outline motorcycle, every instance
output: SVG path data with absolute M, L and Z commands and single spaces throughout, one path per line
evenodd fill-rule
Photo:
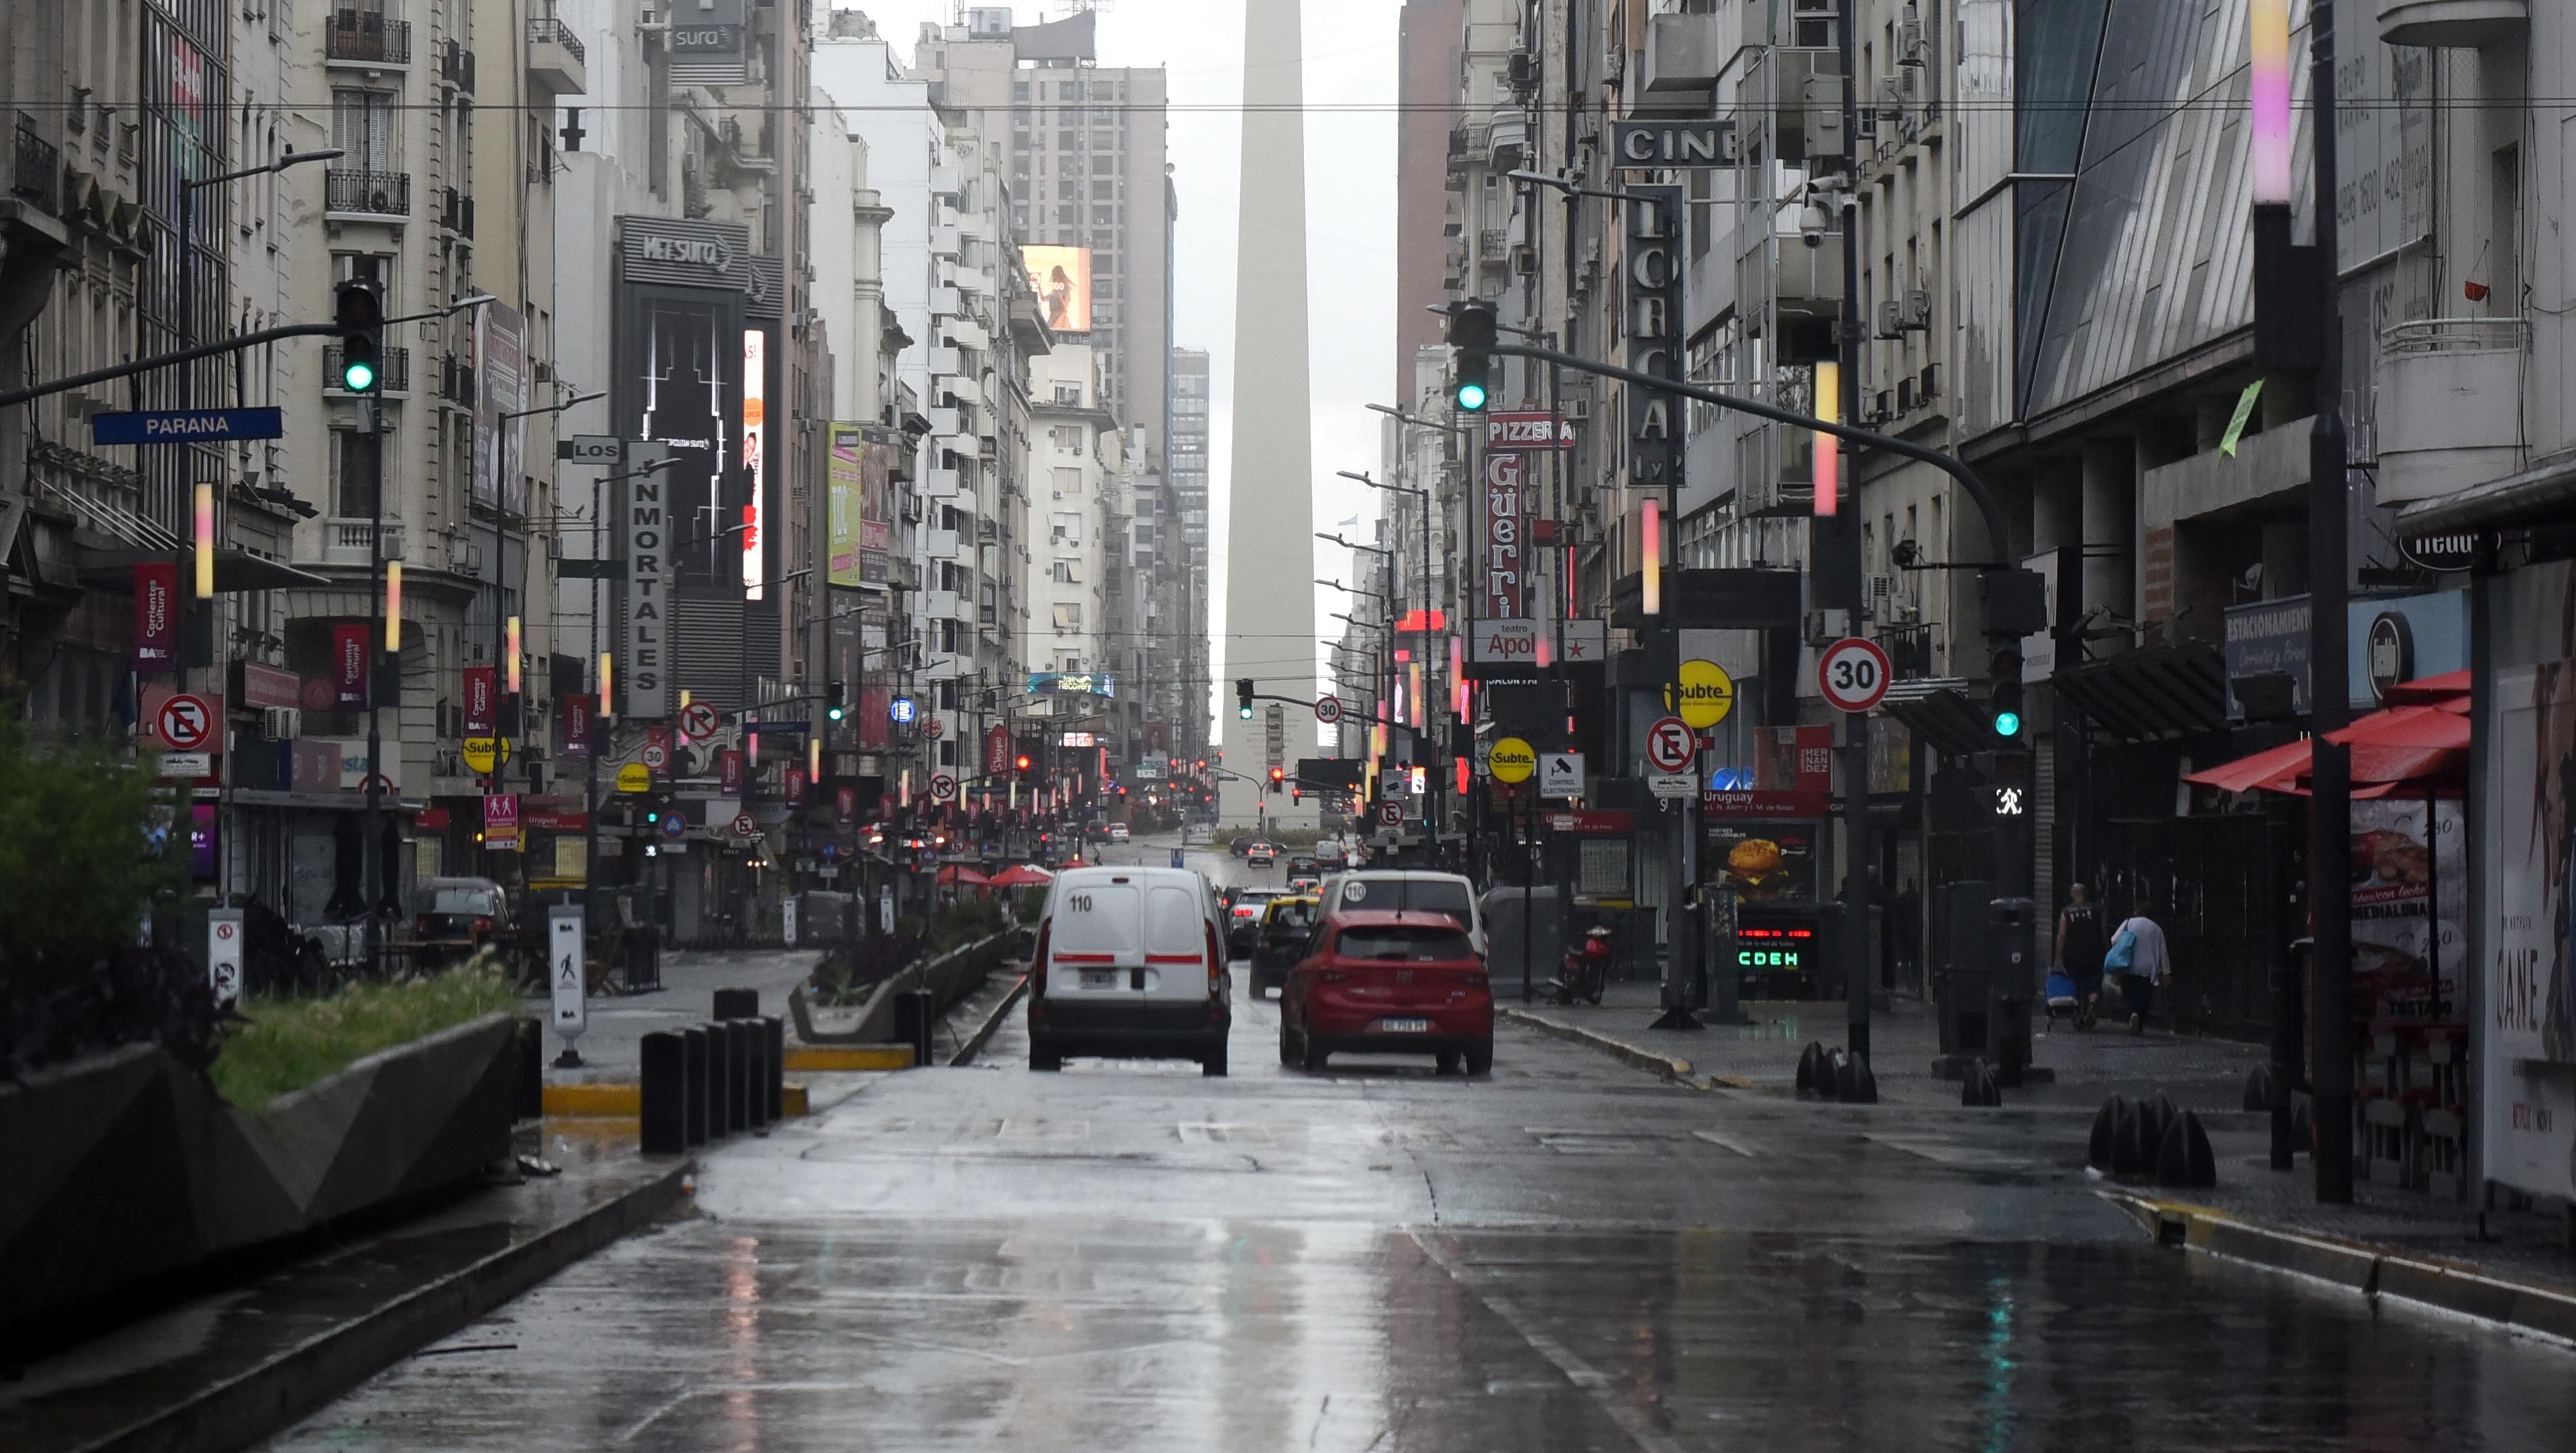
M 1601 1004 L 1612 959 L 1612 930 L 1605 926 L 1596 926 L 1588 931 L 1582 940 L 1563 955 L 1559 976 L 1549 982 L 1553 1003 L 1572 1006 L 1579 999 L 1594 1005 Z

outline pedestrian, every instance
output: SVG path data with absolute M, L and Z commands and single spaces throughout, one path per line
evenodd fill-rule
M 2156 987 L 2169 980 L 2170 966 L 2164 930 L 2141 911 L 2119 923 L 2104 957 L 2105 972 L 2118 975 L 2122 1002 L 2133 1035 L 2141 1034 Z
M 2098 1007 L 2102 988 L 2103 957 L 2109 943 L 2100 905 L 2091 900 L 2088 885 L 2080 881 L 2069 884 L 2069 902 L 2060 912 L 2056 933 L 2054 962 L 2072 979 L 2079 1011 L 2079 1029 L 2087 1026 Z

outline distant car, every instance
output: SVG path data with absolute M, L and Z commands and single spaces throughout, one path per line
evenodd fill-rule
M 1242 888 L 1228 902 L 1226 944 L 1231 957 L 1244 957 L 1252 954 L 1256 945 L 1262 914 L 1269 903 L 1284 896 L 1279 890 L 1264 888 Z
M 1293 895 L 1312 895 L 1320 892 L 1321 878 L 1311 874 L 1290 876 L 1286 886 L 1287 892 Z
M 434 877 L 420 882 L 414 892 L 414 934 L 421 958 L 433 961 L 470 956 L 488 944 L 507 953 L 515 938 L 507 894 L 495 880 L 477 877 Z
M 1347 857 L 1342 843 L 1336 839 L 1326 838 L 1317 843 L 1313 851 L 1314 860 L 1320 870 L 1338 869 L 1346 865 Z
M 1286 871 L 1291 877 L 1304 876 L 1315 876 L 1320 877 L 1318 859 L 1310 853 L 1290 855 L 1287 860 Z
M 1247 866 L 1267 869 L 1275 866 L 1277 850 L 1275 845 L 1265 842 L 1256 842 L 1247 849 L 1245 855 Z
M 1430 1053 L 1443 1073 L 1487 1074 L 1492 1066 L 1494 1006 L 1484 959 L 1458 921 L 1443 913 L 1363 911 L 1326 917 L 1314 932 L 1309 953 L 1290 969 L 1280 997 L 1280 1054 L 1283 1063 L 1318 1071 L 1333 1053 Z
M 1206 1075 L 1224 1076 L 1231 1019 L 1230 972 L 1224 955 L 1217 902 L 1205 879 L 1192 869 L 1089 867 L 1066 871 L 1050 884 L 1030 969 L 1027 1016 L 1030 1068 L 1037 1071 L 1057 1071 L 1067 1056 L 1184 1057 L 1199 1060 Z
M 1319 901 L 1309 894 L 1276 898 L 1264 906 L 1253 950 L 1250 986 L 1253 998 L 1259 998 L 1267 990 L 1283 988 L 1288 970 L 1304 956 L 1311 934 L 1319 917 Z
M 1241 857 L 1246 856 L 1253 845 L 1260 840 L 1254 835 L 1237 835 L 1229 842 L 1229 850 L 1234 856 Z
M 1476 893 L 1470 881 L 1461 875 L 1423 870 L 1379 869 L 1344 872 L 1327 879 L 1321 892 L 1325 915 L 1383 911 L 1428 911 L 1449 915 L 1467 929 L 1479 954 L 1486 952 L 1486 930 Z
M 1183 828 L 1181 839 L 1183 846 L 1204 846 L 1213 845 L 1215 838 L 1215 832 L 1212 825 L 1203 823 L 1191 823 Z
M 1130 826 L 1123 822 L 1109 823 L 1106 829 L 1106 840 L 1113 842 L 1128 842 L 1131 838 Z

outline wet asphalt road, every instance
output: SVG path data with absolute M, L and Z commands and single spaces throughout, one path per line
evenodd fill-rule
M 1312 1078 L 1276 1063 L 1276 1007 L 1239 1000 L 1230 1078 L 1208 1081 L 1193 1066 L 1076 1062 L 1060 1075 L 1031 1075 L 1017 1024 L 998 1033 L 979 1067 L 885 1076 L 828 1112 L 707 1158 L 698 1217 L 599 1254 L 446 1343 L 391 1370 L 273 1444 L 277 1449 L 1008 1449 L 1231 1450 L 2510 1449 L 2560 1448 L 2576 1418 L 2576 1353 L 2152 1248 L 2062 1160 L 2062 1116 L 1805 1105 L 1671 1088 L 1582 1049 L 1505 1026 L 1490 1080 L 1437 1077 L 1426 1062 L 1350 1060 Z M 1162 863 L 1169 843 L 1141 843 L 1110 856 Z

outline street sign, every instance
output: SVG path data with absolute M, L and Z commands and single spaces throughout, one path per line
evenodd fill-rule
M 1679 773 L 1689 770 L 1696 750 L 1695 738 L 1688 724 L 1681 717 L 1668 716 L 1656 720 L 1647 730 L 1646 753 L 1649 764 L 1661 773 Z
M 582 464 L 615 466 L 623 461 L 624 442 L 616 436 L 576 435 L 558 444 L 558 460 Z
M 1828 646 L 1818 657 L 1817 673 L 1820 689 L 1829 704 L 1840 710 L 1853 713 L 1869 711 L 1885 697 L 1892 675 L 1889 658 L 1877 644 L 1863 638 L 1847 637 Z
M 205 747 L 212 738 L 215 727 L 214 711 L 205 698 L 193 694 L 180 693 L 171 695 L 162 705 L 155 720 L 161 740 L 175 751 L 192 751 Z
M 1514 451 L 1567 450 L 1574 448 L 1576 436 L 1572 421 L 1544 410 L 1531 411 L 1494 411 L 1486 414 L 1488 448 Z
M 784 942 L 787 947 L 794 947 L 797 941 L 797 900 L 792 896 L 782 900 L 782 933 Z
M 732 820 L 733 833 L 738 837 L 747 839 L 760 835 L 757 821 L 749 813 L 738 813 Z
M 662 835 L 669 839 L 678 839 L 685 835 L 689 825 L 684 815 L 675 809 L 664 813 L 659 824 Z
M 1378 809 L 1379 820 L 1384 824 L 1390 826 L 1400 825 L 1403 820 L 1403 810 L 1400 803 L 1389 801 L 1381 803 Z
M 1731 120 L 1617 120 L 1612 123 L 1614 166 L 1620 169 L 1693 169 L 1736 166 L 1735 125 Z
M 1170 867 L 1177 869 L 1185 866 L 1183 849 L 1175 847 L 1170 850 Z
M 276 406 L 233 409 L 217 408 L 92 414 L 93 443 L 97 445 L 141 445 L 258 440 L 282 438 L 282 410 Z
M 626 763 L 618 768 L 615 785 L 618 791 L 626 793 L 645 793 L 652 789 L 651 771 L 639 763 Z
M 1325 696 L 1317 699 L 1314 708 L 1316 718 L 1320 723 L 1329 725 L 1339 722 L 1343 715 L 1343 705 L 1336 696 Z
M 1577 797 L 1583 795 L 1585 757 L 1581 753 L 1549 752 L 1540 757 L 1540 796 L 1545 797 Z
M 191 780 L 211 776 L 214 770 L 212 755 L 204 752 L 168 752 L 159 759 L 159 776 L 166 780 Z
M 584 971 L 584 913 L 578 904 L 551 906 L 548 915 L 549 939 L 550 992 L 553 1028 L 565 1044 L 564 1055 L 557 1063 L 577 1066 L 580 1062 L 571 1045 L 586 1029 L 586 975 Z
M 466 764 L 478 774 L 489 774 L 495 771 L 495 762 L 507 763 L 513 754 L 506 741 L 489 736 L 474 736 L 463 739 L 461 754 Z
M 1667 709 L 1676 712 L 1689 727 L 1702 729 L 1715 726 L 1730 713 L 1734 697 L 1734 686 L 1728 673 L 1711 661 L 1692 659 L 1679 663 L 1679 702 L 1674 701 L 1672 687 L 1665 691 Z
M 218 1006 L 235 1003 L 241 997 L 244 949 L 244 911 L 239 908 L 211 909 L 208 914 L 208 963 L 210 982 Z
M 720 729 L 721 717 L 714 705 L 703 702 L 693 702 L 682 711 L 679 727 L 685 737 L 701 739 L 712 736 Z
M 933 775 L 929 783 L 931 794 L 934 800 L 944 802 L 954 800 L 958 790 L 958 782 L 952 775 L 942 773 Z
M 1687 772 L 1649 773 L 1646 779 L 1651 794 L 1660 799 L 1689 799 L 1697 789 L 1697 780 L 1694 774 Z
M 1536 769 L 1537 761 L 1535 751 L 1527 741 L 1516 737 L 1505 737 L 1494 742 L 1488 761 L 1489 770 L 1496 780 L 1509 784 L 1515 784 L 1529 779 Z
M 649 771 L 658 772 L 666 768 L 669 762 L 669 751 L 666 744 L 655 741 L 648 741 L 641 750 L 640 756 L 642 765 Z

